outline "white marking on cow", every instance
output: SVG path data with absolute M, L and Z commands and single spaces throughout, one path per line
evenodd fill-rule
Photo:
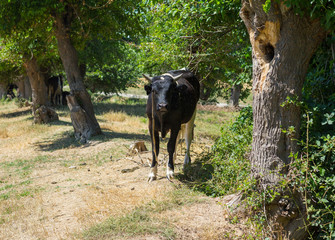
M 148 177 L 148 182 L 151 182 L 157 179 L 157 167 L 158 163 L 157 162 L 155 166 L 150 168 L 149 176 Z
M 166 175 L 167 179 L 171 181 L 171 179 L 172 179 L 174 175 L 174 171 L 170 168 L 167 166 L 167 170 Z
M 190 163 L 190 146 L 193 139 L 194 125 L 195 118 L 196 114 L 196 108 L 190 120 L 190 121 L 185 124 L 185 132 L 184 132 L 186 147 L 186 152 L 184 160 L 184 166 Z

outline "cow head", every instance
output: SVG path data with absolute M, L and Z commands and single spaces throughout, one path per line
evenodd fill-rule
M 172 101 L 173 96 L 179 91 L 177 84 L 178 79 L 182 76 L 182 74 L 175 76 L 172 75 L 168 73 L 167 73 L 160 76 L 151 77 L 144 75 L 143 76 L 148 80 L 152 83 L 151 84 L 145 86 L 145 89 L 148 95 L 152 92 L 152 98 L 154 106 L 154 110 L 158 112 L 162 115 L 168 112 L 171 107 Z

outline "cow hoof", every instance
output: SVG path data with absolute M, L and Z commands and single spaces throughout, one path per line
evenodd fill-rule
M 171 181 L 171 179 L 172 179 L 174 175 L 174 171 L 172 169 L 168 168 L 167 171 L 167 172 L 166 176 L 169 181 Z
M 157 163 L 154 167 L 150 168 L 150 172 L 148 178 L 148 182 L 151 182 L 157 179 Z
M 155 176 L 149 176 L 148 181 L 150 183 L 158 178 Z
M 191 163 L 191 160 L 188 154 L 186 154 L 184 160 L 184 166 L 185 166 Z

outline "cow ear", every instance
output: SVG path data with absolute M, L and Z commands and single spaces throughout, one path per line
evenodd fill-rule
M 151 92 L 152 90 L 152 88 L 151 83 L 150 85 L 145 85 L 144 88 L 148 96 Z
M 144 78 L 151 82 L 152 82 L 152 77 L 148 76 L 149 75 L 142 74 Z

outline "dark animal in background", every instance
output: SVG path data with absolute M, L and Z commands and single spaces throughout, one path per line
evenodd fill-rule
M 6 90 L 6 94 L 9 99 L 12 99 L 16 97 L 15 92 L 14 94 L 14 90 L 17 90 L 18 88 L 19 87 L 15 84 L 11 83 L 7 85 Z
M 66 91 L 63 91 L 62 94 L 62 105 L 65 105 L 63 106 L 67 105 L 67 103 L 66 96 L 70 95 L 70 92 Z
M 174 70 L 159 76 L 151 77 L 144 75 L 143 76 L 152 83 L 144 87 L 148 95 L 148 99 L 146 109 L 146 113 L 149 120 L 149 128 L 152 144 L 152 153 L 153 157 L 149 177 L 149 181 L 155 180 L 157 177 L 157 159 L 159 152 L 159 131 L 163 139 L 170 130 L 170 138 L 167 146 L 169 155 L 169 159 L 167 165 L 167 171 L 166 175 L 169 180 L 173 177 L 174 171 L 174 161 L 176 157 L 175 151 L 178 140 L 180 136 L 182 125 L 184 125 L 185 132 L 186 152 L 184 162 L 184 166 L 190 163 L 190 147 L 193 136 L 194 123 L 196 112 L 196 106 L 199 99 L 200 91 L 199 81 L 193 73 L 187 70 Z
M 50 77 L 46 82 L 47 87 L 48 91 L 48 98 L 52 105 L 61 105 L 62 103 L 62 95 L 63 83 L 62 76 L 52 76 L 54 77 Z

